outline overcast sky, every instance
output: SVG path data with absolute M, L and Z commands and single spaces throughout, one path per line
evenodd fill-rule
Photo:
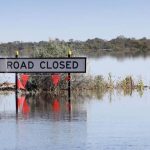
M 145 37 L 150 38 L 150 0 L 0 0 L 0 42 L 17 41 L 37 41 L 46 40 L 46 41 L 50 38 L 58 38 L 66 40 L 72 38 L 76 40 L 85 40 L 89 38 L 94 38 L 96 37 L 108 40 L 117 37 L 115 36 L 123 35 L 127 37 L 131 37 L 140 38 Z

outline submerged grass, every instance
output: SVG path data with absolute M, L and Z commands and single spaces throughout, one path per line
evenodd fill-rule
M 93 76 L 88 75 L 86 76 L 82 74 L 72 74 L 71 79 L 71 89 L 73 94 L 76 95 L 88 95 L 88 93 L 96 93 L 98 99 L 102 97 L 103 97 L 104 94 L 109 93 L 113 93 L 114 89 L 118 91 L 118 93 L 122 93 L 125 95 L 132 95 L 132 91 L 137 91 L 142 97 L 143 92 L 146 88 L 150 88 L 149 86 L 145 85 L 142 79 L 141 79 L 137 81 L 131 76 L 127 76 L 117 81 L 113 80 L 111 73 L 109 73 L 107 78 L 101 75 Z M 44 92 L 49 93 L 52 95 L 63 95 L 66 93 L 67 96 L 68 85 L 68 81 L 66 79 L 66 74 L 61 74 L 61 81 L 60 81 L 58 86 L 56 88 L 53 84 L 50 75 L 46 76 L 32 76 L 32 74 L 30 80 L 28 83 L 26 88 L 27 90 L 26 91 L 22 91 L 22 93 L 27 93 L 33 95 L 36 93 L 40 93 Z M 7 91 L 7 87 L 6 85 L 6 89 Z M 15 90 L 15 85 L 14 88 Z
M 71 86 L 72 94 L 77 95 L 88 95 L 88 93 L 98 93 L 94 95 L 96 95 L 99 97 L 98 99 L 107 93 L 114 93 L 112 92 L 117 89 L 118 93 L 123 93 L 123 95 L 132 95 L 132 91 L 137 91 L 141 97 L 145 88 L 149 88 L 149 86 L 145 85 L 144 84 L 143 80 L 141 79 L 137 81 L 131 76 L 127 76 L 117 81 L 113 80 L 111 73 L 109 73 L 107 79 L 105 76 L 105 78 L 101 75 L 93 76 L 95 77 L 88 75 L 89 76 L 85 76 L 82 74 L 72 74 L 71 81 Z M 36 79 L 34 75 L 33 80 L 31 77 L 30 83 L 29 83 L 27 88 L 29 93 L 33 92 L 31 93 L 43 92 L 47 92 L 52 94 L 53 95 L 63 95 L 66 93 L 67 96 L 67 92 L 68 86 L 67 88 L 68 83 L 69 82 L 65 80 L 66 76 L 67 75 L 62 74 L 61 77 L 61 81 L 60 81 L 58 86 L 56 87 L 55 88 L 49 76 L 47 77 L 37 77 Z

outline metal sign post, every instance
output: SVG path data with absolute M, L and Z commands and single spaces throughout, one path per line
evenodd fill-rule
M 70 104 L 71 98 L 71 75 L 72 74 L 68 73 L 68 100 Z M 68 58 L 72 57 L 71 56 L 71 51 L 69 50 L 68 54 Z
M 15 94 L 16 92 L 15 96 L 16 94 L 16 114 L 18 114 L 18 73 L 15 73 L 15 79 L 16 89 Z M 19 53 L 20 52 L 16 51 L 16 56 L 14 57 L 18 58 Z

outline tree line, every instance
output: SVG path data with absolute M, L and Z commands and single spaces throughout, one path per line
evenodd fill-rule
M 116 38 L 108 41 L 99 38 L 89 39 L 85 41 L 79 41 L 71 39 L 67 41 L 57 39 L 53 40 L 36 42 L 23 42 L 17 41 L 5 43 L 1 43 L 0 46 L 0 55 L 3 56 L 11 56 L 11 57 L 15 56 L 15 51 L 19 49 L 19 55 L 23 57 L 52 57 L 67 56 L 67 53 L 69 49 L 71 49 L 73 53 L 74 56 L 85 55 L 89 57 L 113 56 L 118 58 L 123 57 L 132 57 L 143 56 L 145 57 L 150 55 L 150 39 L 145 38 L 139 39 L 131 38 L 127 38 L 123 36 L 120 36 Z

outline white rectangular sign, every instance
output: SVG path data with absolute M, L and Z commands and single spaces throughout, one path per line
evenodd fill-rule
M 60 58 L 61 57 L 57 58 L 0 58 L 0 72 L 3 73 L 34 73 L 38 72 L 45 73 L 85 73 L 86 71 L 86 57 L 71 57 L 73 58 L 64 57 Z

